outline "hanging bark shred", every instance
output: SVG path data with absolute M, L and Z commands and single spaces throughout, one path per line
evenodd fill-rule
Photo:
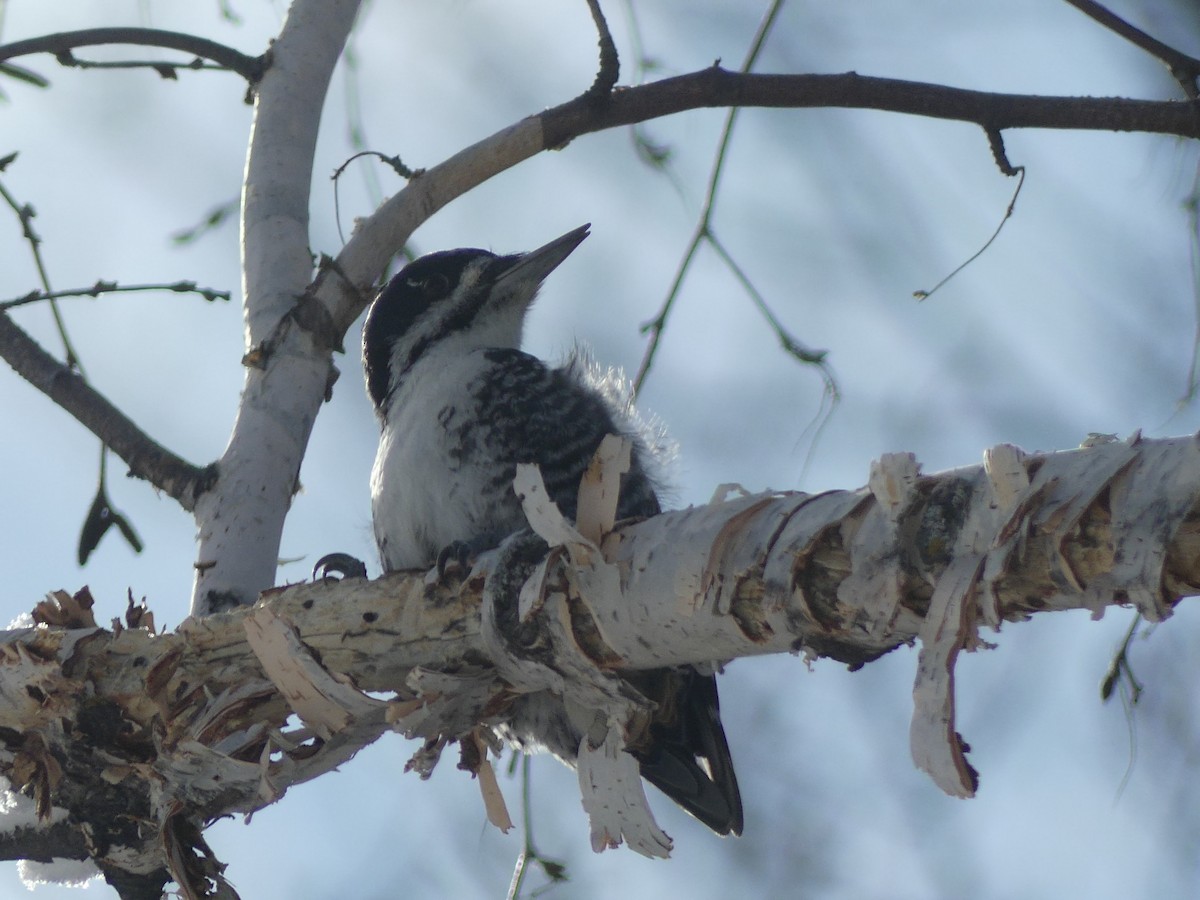
M 291 786 L 332 770 L 390 728 L 422 741 L 411 766 L 427 777 L 445 745 L 471 739 L 485 780 L 486 750 L 515 696 L 529 690 L 550 690 L 597 714 L 580 751 L 580 783 L 597 849 L 622 843 L 650 856 L 668 853 L 671 840 L 654 824 L 624 739 L 648 709 L 620 671 L 703 664 L 760 653 L 793 652 L 859 666 L 899 646 L 920 641 L 911 732 L 913 757 L 945 791 L 968 797 L 978 786 L 956 726 L 955 670 L 961 653 L 987 647 L 978 631 L 1045 611 L 1130 604 L 1155 621 L 1167 617 L 1182 597 L 1200 592 L 1200 450 L 1194 437 L 1147 441 L 1136 435 L 1125 441 L 1096 439 L 1075 451 L 1029 455 L 1005 444 L 987 451 L 983 466 L 926 476 L 907 454 L 883 458 L 863 490 L 740 497 L 662 515 L 607 533 L 610 471 L 599 465 L 594 541 L 561 518 L 532 471 L 524 483 L 531 523 L 554 548 L 504 573 L 499 554 L 483 555 L 465 579 L 427 582 L 423 572 L 292 586 L 267 592 L 257 606 L 186 621 L 172 632 L 155 634 L 141 613 L 116 632 L 95 627 L 88 593 L 57 592 L 38 608 L 39 626 L 0 633 L 0 774 L 33 799 L 42 818 L 71 824 L 105 874 L 171 872 L 201 890 L 219 891 L 219 866 L 196 840 L 201 824 L 221 815 L 252 812 L 283 797 Z M 519 630 L 536 638 L 537 654 L 512 641 L 498 622 L 498 596 L 520 593 Z M 483 784 L 489 816 L 500 822 L 498 796 Z

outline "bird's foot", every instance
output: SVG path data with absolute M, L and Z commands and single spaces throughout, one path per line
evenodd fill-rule
M 349 554 L 337 552 L 325 555 L 314 564 L 312 577 L 314 581 L 344 580 L 350 578 L 367 578 L 367 571 L 365 563 Z
M 436 560 L 437 579 L 439 583 L 445 583 L 447 571 L 454 567 L 463 572 L 469 571 L 471 558 L 475 555 L 476 549 L 471 543 L 459 540 L 455 540 L 441 549 Z

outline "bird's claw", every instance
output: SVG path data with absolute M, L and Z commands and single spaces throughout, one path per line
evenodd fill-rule
M 367 571 L 365 563 L 352 555 L 345 553 L 335 552 L 324 556 L 318 560 L 314 566 L 312 576 L 313 581 L 344 580 L 350 578 L 367 578 Z M 331 576 L 337 576 L 336 580 Z
M 444 581 L 447 570 L 452 562 L 459 569 L 464 571 L 468 569 L 473 550 L 471 544 L 460 540 L 455 540 L 440 551 L 437 556 L 436 565 L 437 574 L 439 582 Z

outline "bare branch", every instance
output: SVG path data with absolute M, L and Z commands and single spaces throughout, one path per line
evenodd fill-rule
M 81 830 L 64 819 L 44 828 L 29 826 L 0 832 L 0 860 L 10 861 L 21 860 L 32 860 L 42 862 L 50 862 L 55 858 L 83 860 L 88 858 L 85 840 Z
M 1174 78 L 1179 82 L 1187 97 L 1194 100 L 1198 98 L 1197 81 L 1200 76 L 1200 61 L 1181 52 L 1159 41 L 1131 24 L 1094 0 L 1065 0 L 1070 4 L 1102 25 L 1165 63 Z
M 222 291 L 210 288 L 200 287 L 193 281 L 180 281 L 168 283 L 153 283 L 134 285 L 120 285 L 116 282 L 99 280 L 90 287 L 50 291 L 33 291 L 21 297 L 6 301 L 0 301 L 0 311 L 6 311 L 10 309 L 38 302 L 69 297 L 85 296 L 95 298 L 107 293 L 162 292 L 187 293 L 195 293 L 210 303 L 218 300 L 230 301 L 230 291 Z
M 986 129 L 1036 128 L 1078 130 L 1135 131 L 1200 138 L 1200 121 L 1191 102 L 1141 100 L 1122 98 L 1019 95 L 970 90 L 926 83 L 859 75 L 853 72 L 831 75 L 738 73 L 714 66 L 702 70 L 614 92 L 610 103 L 598 108 L 577 100 L 541 113 L 547 147 L 560 147 L 580 135 L 694 109 L 737 106 L 771 108 L 851 108 L 872 109 L 974 123 Z
M 336 326 L 344 333 L 362 311 L 361 296 L 369 296 L 378 274 L 419 225 L 452 200 L 503 171 L 545 150 L 560 148 L 582 135 L 700 108 L 747 106 L 770 108 L 854 108 L 873 109 L 975 123 L 990 132 L 1016 128 L 1135 131 L 1200 138 L 1200 121 L 1192 102 L 1001 94 L 847 73 L 838 75 L 774 75 L 734 73 L 717 66 L 643 85 L 615 90 L 604 105 L 592 104 L 585 95 L 514 124 L 465 149 L 416 177 L 363 224 L 337 258 L 342 272 L 354 281 L 355 291 L 329 284 L 326 296 Z
M 202 59 L 207 59 L 242 76 L 251 85 L 257 84 L 269 62 L 268 56 L 251 57 L 220 43 L 193 35 L 156 29 L 132 27 L 109 27 L 65 32 L 31 38 L 0 46 L 0 61 L 38 53 L 53 53 L 64 65 L 75 65 L 71 51 L 80 47 L 115 44 L 159 47 L 191 53 Z M 158 62 L 149 64 L 156 67 L 195 68 L 191 63 L 170 64 Z
M 1014 167 L 1008 157 L 1005 147 L 1002 133 L 999 129 L 987 128 L 986 133 L 993 158 L 1003 175 L 1013 177 L 1024 171 L 1023 167 Z
M 186 511 L 193 509 L 197 497 L 211 486 L 216 474 L 213 467 L 200 468 L 182 459 L 159 445 L 92 387 L 75 371 L 54 359 L 4 313 L 0 311 L 0 356 L 22 377 L 73 416 L 126 462 L 133 476 L 145 479 L 180 503 Z
M 67 51 L 57 55 L 56 59 L 61 66 L 83 70 L 127 69 L 152 69 L 164 80 L 177 80 L 179 71 L 183 69 L 195 71 L 205 70 L 220 71 L 227 71 L 226 67 L 206 62 L 198 57 L 186 63 L 151 60 L 130 60 L 108 61 L 86 60 L 80 59 L 71 52 Z

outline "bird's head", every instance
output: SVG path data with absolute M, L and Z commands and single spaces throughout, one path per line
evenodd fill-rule
M 393 277 L 372 303 L 363 328 L 363 358 L 368 391 L 378 413 L 382 415 L 388 397 L 421 357 L 440 346 L 454 346 L 464 352 L 483 347 L 519 348 L 524 318 L 543 280 L 587 237 L 590 225 L 583 225 L 528 253 L 500 256 L 482 249 L 468 248 L 432 253 L 415 260 Z

